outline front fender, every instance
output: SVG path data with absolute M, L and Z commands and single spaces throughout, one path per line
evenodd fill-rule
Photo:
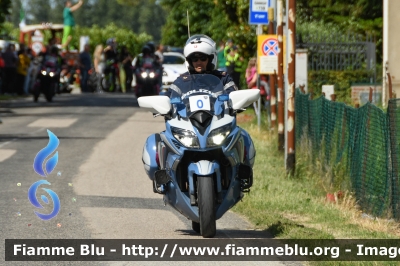
M 191 163 L 188 168 L 188 173 L 189 191 L 190 195 L 194 195 L 194 181 L 193 177 L 195 173 L 198 177 L 205 176 L 209 176 L 214 174 L 215 173 L 216 174 L 217 182 L 217 192 L 221 192 L 221 176 L 219 163 L 215 161 L 211 162 L 206 160 L 202 160 L 195 163 Z

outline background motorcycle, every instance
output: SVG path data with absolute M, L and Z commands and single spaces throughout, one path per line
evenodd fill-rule
M 210 75 L 202 75 L 198 74 L 190 77 L 184 81 L 173 85 L 188 93 L 183 95 L 172 93 L 170 98 L 166 96 L 150 96 L 138 98 L 139 107 L 148 108 L 154 113 L 164 115 L 166 119 L 166 130 L 158 134 L 151 135 L 146 142 L 142 158 L 146 172 L 154 184 L 155 191 L 164 195 L 164 201 L 170 205 L 192 221 L 192 228 L 204 237 L 213 237 L 216 232 L 216 220 L 220 218 L 243 197 L 252 185 L 252 168 L 255 158 L 255 149 L 250 137 L 245 131 L 236 126 L 236 112 L 250 105 L 259 98 L 259 90 L 244 90 L 232 92 L 228 95 L 220 95 L 223 90 L 223 86 L 217 77 Z
M 136 89 L 136 95 L 137 97 L 154 95 L 158 95 L 160 91 L 159 86 L 159 81 L 160 75 L 159 70 L 158 70 L 154 68 L 141 68 L 136 71 L 136 80 L 137 84 Z
M 34 101 L 37 102 L 41 92 L 44 94 L 47 101 L 51 102 L 53 97 L 56 93 L 59 80 L 59 75 L 57 69 L 54 65 L 45 63 L 47 64 L 42 66 L 37 76 L 36 82 L 35 82 L 33 90 Z
M 118 62 L 115 60 L 108 60 L 106 64 L 106 68 L 105 68 L 101 78 L 101 87 L 103 91 L 108 92 L 114 92 L 118 90 L 119 90 L 119 69 Z

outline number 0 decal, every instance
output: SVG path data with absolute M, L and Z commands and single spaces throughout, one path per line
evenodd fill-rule
M 211 110 L 210 105 L 210 97 L 207 95 L 195 95 L 197 96 L 193 96 L 189 97 L 190 107 L 191 111 L 193 112 L 199 110 L 206 110 L 210 111 Z

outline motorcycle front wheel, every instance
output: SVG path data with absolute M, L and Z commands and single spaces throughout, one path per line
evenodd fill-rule
M 215 196 L 214 183 L 213 176 L 198 176 L 198 203 L 200 226 L 200 234 L 205 238 L 211 238 L 215 236 L 216 232 L 216 224 L 215 201 L 216 203 Z

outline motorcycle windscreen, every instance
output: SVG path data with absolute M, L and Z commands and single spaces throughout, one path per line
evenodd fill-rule
M 218 96 L 223 94 L 223 85 L 220 80 L 220 79 L 213 75 L 207 74 L 195 74 L 193 75 L 184 76 L 184 78 L 176 80 L 172 89 L 171 97 L 171 104 L 175 104 L 177 111 L 181 117 L 191 117 L 192 114 L 199 111 L 203 111 L 208 113 L 211 115 L 220 115 L 224 110 L 224 103 L 218 100 Z

